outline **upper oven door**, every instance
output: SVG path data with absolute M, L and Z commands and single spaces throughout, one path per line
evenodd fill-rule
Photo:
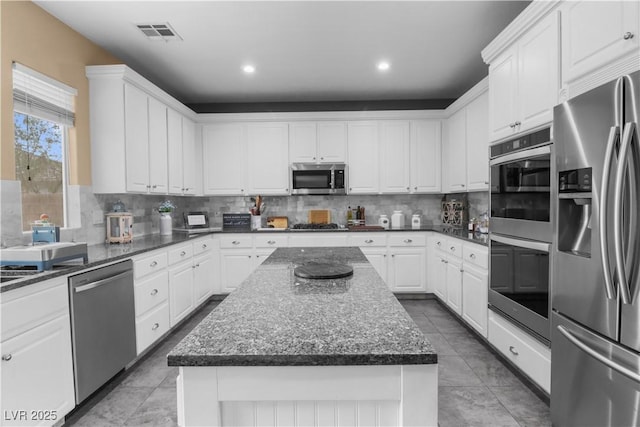
M 551 219 L 552 189 L 552 145 L 546 145 L 541 147 L 520 151 L 495 158 L 490 162 L 491 178 L 490 184 L 491 192 L 491 226 L 492 230 L 505 234 L 546 241 L 551 241 L 552 235 Z

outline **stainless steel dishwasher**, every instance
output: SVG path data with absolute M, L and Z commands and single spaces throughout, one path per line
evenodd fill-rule
M 76 402 L 80 403 L 110 379 L 136 357 L 135 313 L 133 277 L 133 265 L 131 260 L 121 262 L 69 277 L 69 286 L 71 306 L 71 316 Z

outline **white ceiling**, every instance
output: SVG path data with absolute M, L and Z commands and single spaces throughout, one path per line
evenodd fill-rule
M 488 74 L 479 52 L 528 5 L 528 1 L 184 1 L 35 1 L 38 5 L 89 39 L 109 51 L 132 68 L 185 104 L 279 102 L 443 99 L 457 98 Z M 168 22 L 181 37 L 182 41 L 149 41 L 135 24 Z M 383 74 L 376 69 L 376 63 L 383 59 L 391 62 L 391 68 Z M 246 76 L 240 68 L 247 63 L 255 65 L 256 73 Z

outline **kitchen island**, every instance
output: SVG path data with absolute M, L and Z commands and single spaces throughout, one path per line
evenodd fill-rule
M 358 248 L 279 248 L 235 291 L 231 294 L 170 352 L 167 364 L 180 367 L 177 381 L 178 397 L 178 421 L 181 426 L 212 425 L 411 425 L 419 426 L 437 425 L 437 356 L 433 348 Z M 303 279 L 294 275 L 294 268 L 313 261 L 337 262 L 353 268 L 353 276 L 336 279 Z

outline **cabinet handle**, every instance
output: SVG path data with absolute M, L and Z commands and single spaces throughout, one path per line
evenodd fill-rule
M 415 185 L 414 190 L 417 191 L 418 187 L 416 186 Z
M 512 354 L 516 356 L 519 355 L 518 351 L 514 348 L 516 347 L 511 346 L 510 345 L 509 350 Z
M 241 243 L 240 242 L 235 240 L 233 241 L 232 242 L 233 245 L 237 245 Z
M 406 187 L 407 191 L 410 191 L 410 187 Z
M 472 259 L 475 259 L 476 257 L 477 256 L 473 253 L 468 256 Z
M 311 158 L 314 160 L 316 160 L 316 157 Z
M 405 239 L 404 242 L 407 243 L 412 243 L 412 239 Z
M 187 188 L 184 189 L 185 192 L 187 192 L 191 189 L 187 187 Z
M 484 184 L 487 185 L 489 184 L 489 181 L 484 181 Z
M 10 354 L 5 354 L 7 355 L 2 355 L 2 360 L 5 361 L 10 361 L 12 359 L 12 355 Z
M 154 267 L 158 265 L 157 261 L 153 261 L 150 265 L 150 267 Z
M 275 244 L 276 242 L 272 240 L 269 240 L 267 243 L 271 245 Z
M 465 184 L 461 184 L 461 187 L 465 187 Z
M 180 254 L 180 256 L 185 256 L 186 254 L 185 250 L 184 252 L 183 250 Z
M 623 37 L 624 40 L 629 40 L 633 38 L 634 36 L 634 34 L 630 32 L 626 32 Z
M 516 121 L 515 124 L 516 127 L 521 125 L 521 122 L 520 121 Z
M 155 189 L 157 188 L 157 185 L 153 185 L 152 188 Z
M 202 244 L 202 249 L 206 249 L 208 247 L 207 244 Z
M 367 239 L 366 241 L 365 239 L 365 243 L 369 244 L 375 242 L 371 239 Z
M 156 296 L 154 295 L 158 294 L 158 289 L 153 289 L 151 293 L 149 294 L 152 296 Z
M 462 269 L 458 270 L 462 273 L 465 271 Z
M 151 329 L 154 330 L 158 329 L 160 325 L 158 324 L 160 323 L 154 323 L 154 324 Z
M 455 246 L 451 246 L 450 249 L 452 252 L 455 252 Z
M 146 188 L 149 189 L 152 187 L 150 185 L 146 185 Z
M 444 263 L 446 264 L 450 263 L 446 260 L 444 260 Z
M 320 160 L 324 160 L 324 157 L 321 157 Z
M 392 254 L 391 257 L 395 257 L 395 254 Z
M 441 242 L 439 240 L 437 243 L 437 246 L 441 246 Z

